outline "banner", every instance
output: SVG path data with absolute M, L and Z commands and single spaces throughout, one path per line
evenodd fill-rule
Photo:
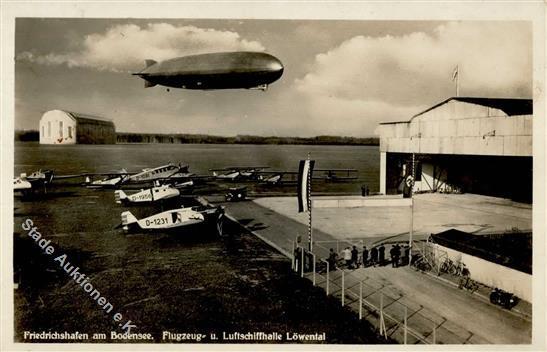
M 310 185 L 309 182 L 311 181 L 314 164 L 316 160 L 311 160 L 301 160 L 299 165 L 298 178 L 298 212 L 305 212 L 309 211 L 309 203 L 308 203 L 310 195 L 309 193 L 310 189 Z

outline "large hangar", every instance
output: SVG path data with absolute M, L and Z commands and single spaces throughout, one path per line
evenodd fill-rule
M 116 138 L 115 125 L 111 120 L 101 117 L 93 116 L 85 114 L 58 110 L 52 110 L 44 113 L 40 121 L 39 131 L 40 133 L 40 144 L 116 144 Z
M 404 179 L 411 173 L 412 158 L 414 154 L 415 183 L 414 192 L 473 193 L 513 199 L 519 201 L 532 202 L 532 124 L 533 102 L 529 99 L 503 99 L 468 97 L 452 97 L 426 110 L 415 115 L 408 121 L 381 123 L 376 131 L 380 138 L 380 193 L 387 194 L 401 193 L 404 187 Z

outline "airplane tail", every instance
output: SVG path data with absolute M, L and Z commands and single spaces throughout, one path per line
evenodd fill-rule
M 119 204 L 121 204 L 123 200 L 126 200 L 127 198 L 127 196 L 123 190 L 115 190 L 114 195 L 115 193 L 115 202 Z
M 137 223 L 138 220 L 137 219 L 130 211 L 124 211 L 126 212 L 122 212 L 121 217 L 122 226 L 125 231 L 126 231 L 129 229 L 129 225 L 136 223 Z

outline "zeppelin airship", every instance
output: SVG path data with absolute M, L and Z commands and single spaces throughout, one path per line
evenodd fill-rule
M 168 87 L 199 90 L 235 89 L 257 89 L 266 90 L 269 84 L 277 80 L 282 76 L 284 68 L 280 60 L 269 54 L 261 52 L 220 52 L 179 57 L 159 62 L 152 60 L 145 60 L 145 69 L 140 72 L 132 74 L 145 79 L 145 88 L 161 85 Z

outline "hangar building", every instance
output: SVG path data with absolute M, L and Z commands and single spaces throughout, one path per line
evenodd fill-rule
M 408 121 L 381 123 L 376 131 L 380 138 L 380 194 L 395 194 L 403 191 L 405 177 L 410 174 L 413 153 L 415 157 L 415 177 L 414 192 L 472 193 L 507 198 L 523 202 L 532 202 L 532 124 L 533 102 L 529 99 L 513 99 L 462 97 L 452 97 L 426 110 L 415 115 Z
M 40 121 L 39 127 L 40 137 L 40 144 L 116 144 L 116 137 L 115 126 L 113 122 L 105 118 L 78 113 L 59 110 L 52 110 L 44 113 Z

